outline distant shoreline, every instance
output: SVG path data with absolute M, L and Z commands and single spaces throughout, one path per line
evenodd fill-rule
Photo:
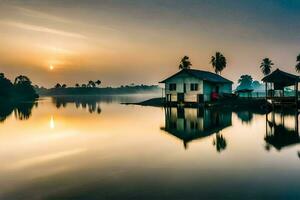
M 207 108 L 211 107 L 226 108 L 235 109 L 246 108 L 266 109 L 269 107 L 269 104 L 265 99 L 261 98 L 255 99 L 239 98 L 237 99 L 230 99 L 202 104 L 182 104 L 183 107 L 203 107 Z M 177 103 L 165 105 L 164 98 L 159 97 L 161 98 L 156 98 L 148 99 L 148 100 L 136 103 L 125 103 L 123 104 L 130 105 L 152 106 L 154 107 L 175 107 L 179 106 Z
M 140 86 L 129 86 L 114 88 L 109 87 L 103 88 L 91 87 L 93 88 L 81 88 L 83 87 L 77 88 L 73 87 L 63 88 L 53 88 L 49 89 L 43 88 L 37 88 L 35 89 L 37 93 L 41 96 L 52 96 L 71 95 L 75 95 L 73 96 L 82 95 L 118 95 L 131 94 L 156 93 L 161 92 L 161 88 L 155 85 L 149 86 L 142 85 Z

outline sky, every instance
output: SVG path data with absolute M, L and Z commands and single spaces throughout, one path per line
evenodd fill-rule
M 213 71 L 210 62 L 210 58 L 216 51 L 220 51 L 227 59 L 228 63 L 221 75 L 236 82 L 242 74 L 250 74 L 255 80 L 260 80 L 263 76 L 259 68 L 262 58 L 269 57 L 275 64 L 274 69 L 278 68 L 290 72 L 295 73 L 296 56 L 300 53 L 300 1 L 296 0 L 188 0 L 184 1 L 178 0 L 84 0 L 0 0 L 0 71 L 11 79 L 20 74 L 30 77 L 34 84 L 50 87 L 59 82 L 72 86 L 76 83 L 85 83 L 89 80 L 101 80 L 104 86 L 116 86 L 134 83 L 139 84 L 156 84 L 168 76 L 178 71 L 179 60 L 185 55 L 189 55 L 194 69 Z

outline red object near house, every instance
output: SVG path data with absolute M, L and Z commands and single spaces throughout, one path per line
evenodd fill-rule
M 219 97 L 218 93 L 216 92 L 212 92 L 211 95 L 211 100 L 214 101 L 218 99 Z

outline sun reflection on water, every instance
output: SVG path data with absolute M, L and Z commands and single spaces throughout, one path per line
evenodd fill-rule
M 54 118 L 55 117 L 51 116 L 50 122 L 49 125 L 50 123 L 50 128 L 53 129 L 55 128 L 55 123 Z

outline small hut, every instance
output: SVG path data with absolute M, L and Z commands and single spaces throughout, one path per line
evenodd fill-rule
M 300 80 L 299 76 L 295 75 L 277 69 L 270 74 L 264 77 L 262 80 L 265 84 L 266 99 L 271 100 L 273 104 L 274 103 L 282 104 L 287 103 L 285 104 L 292 103 L 298 103 L 298 84 Z M 291 87 L 289 86 L 294 86 L 294 95 L 289 95 L 285 96 L 284 92 L 284 88 L 287 87 Z

